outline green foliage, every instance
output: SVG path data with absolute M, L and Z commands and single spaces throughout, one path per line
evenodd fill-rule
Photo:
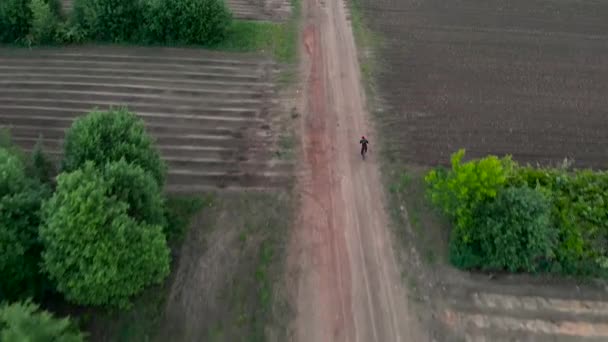
M 550 197 L 552 201 L 552 214 L 554 222 L 559 228 L 559 245 L 556 252 L 559 263 L 558 267 L 562 272 L 570 274 L 606 274 L 608 270 L 605 266 L 608 256 L 608 173 L 585 170 L 571 172 L 561 169 L 549 169 L 526 167 L 518 168 L 517 177 L 512 180 L 512 184 L 527 184 L 531 186 L 536 186 Z
M 72 21 L 74 25 L 79 27 L 85 34 L 87 38 L 97 41 L 122 42 L 128 42 L 137 40 L 143 18 L 142 15 L 143 12 L 142 1 L 138 0 L 75 0 L 74 4 Z
M 53 10 L 46 0 L 30 0 L 30 7 L 32 14 L 32 22 L 30 31 L 26 38 L 28 45 L 49 44 L 56 42 L 58 24 L 59 24 L 58 18 L 56 13 L 53 13 Z
M 167 237 L 168 241 L 174 241 L 179 239 L 183 236 L 187 229 L 193 216 L 199 212 L 203 207 L 212 205 L 213 201 L 213 197 L 210 196 L 205 198 L 195 197 L 182 197 L 175 196 L 168 198 L 166 208 L 167 227 L 165 233 Z
M 434 170 L 427 175 L 426 180 L 430 197 L 433 203 L 441 208 L 455 223 L 450 244 L 452 262 L 461 267 L 505 268 L 512 271 L 536 271 L 542 264 L 543 269 L 564 274 L 608 277 L 608 173 L 588 170 L 568 170 L 564 168 L 546 168 L 520 167 L 507 158 L 501 160 L 491 157 L 462 164 L 462 150 L 452 157 L 452 171 Z M 539 197 L 546 198 L 549 204 L 549 224 L 545 222 L 545 207 Z
M 104 165 L 108 162 L 118 161 L 124 158 L 126 162 L 138 165 L 153 176 L 160 188 L 164 185 L 166 167 L 158 152 L 155 148 L 153 140 L 146 132 L 143 121 L 134 114 L 124 109 L 118 109 L 105 112 L 93 111 L 84 117 L 77 119 L 67 133 L 65 138 L 63 168 L 67 171 L 73 171 L 83 166 L 86 161 L 93 161 L 97 165 Z
M 223 0 L 146 0 L 146 23 L 143 28 L 145 37 L 149 42 L 211 45 L 216 44 L 224 39 L 231 20 L 231 15 Z
M 43 207 L 44 222 L 40 229 L 40 235 L 45 247 L 43 254 L 43 267 L 68 300 L 78 304 L 89 305 L 108 305 L 122 307 L 127 307 L 132 296 L 138 294 L 148 285 L 160 283 L 169 273 L 169 251 L 161 226 L 138 222 L 128 215 L 129 205 L 111 195 L 111 183 L 97 170 L 92 162 L 87 162 L 82 168 L 70 173 L 60 174 L 57 179 L 57 190 L 53 196 Z
M 550 206 L 546 198 L 541 193 L 527 187 L 512 187 L 500 192 L 495 200 L 483 203 L 476 211 L 474 222 L 470 230 L 471 237 L 469 242 L 465 242 L 457 233 L 453 237 L 450 253 L 450 258 L 455 265 L 465 268 L 506 269 L 513 272 L 518 271 L 536 271 L 540 264 L 545 264 L 554 257 L 553 251 L 557 236 L 557 230 L 551 225 Z
M 166 225 L 163 197 L 158 185 L 149 173 L 145 172 L 140 166 L 127 163 L 123 158 L 119 161 L 106 164 L 103 171 L 109 187 L 109 194 L 116 197 L 116 199 L 128 204 L 128 215 L 138 222 L 161 226 L 163 229 Z
M 5 304 L 0 307 L 0 341 L 16 341 L 39 342 L 57 341 L 66 342 L 75 342 L 84 341 L 84 335 L 72 324 L 68 318 L 59 319 L 54 317 L 49 312 L 39 309 L 39 306 L 33 303 L 29 299 L 22 303 Z
M 26 178 L 25 167 L 19 157 L 14 155 L 4 148 L 0 148 L 0 287 L 0 300 L 5 299 L 13 300 L 29 296 L 40 295 L 43 289 L 44 281 L 39 272 L 40 246 L 38 242 L 38 229 L 40 222 L 40 211 L 41 201 L 49 195 L 49 191 L 38 183 Z
M 29 5 L 30 0 L 2 0 L 0 3 L 0 42 L 5 43 L 14 43 L 23 38 L 29 33 L 33 16 L 32 11 Z
M 39 181 L 43 184 L 51 184 L 56 173 L 54 164 L 44 152 L 41 140 L 39 140 L 36 144 L 30 158 L 29 165 L 28 175 Z
M 448 172 L 440 169 L 432 171 L 424 178 L 429 188 L 428 193 L 432 202 L 443 210 L 447 215 L 455 220 L 457 228 L 462 230 L 459 234 L 466 243 L 472 238 L 466 229 L 472 225 L 475 211 L 479 205 L 496 197 L 499 190 L 503 187 L 513 170 L 514 164 L 508 156 L 502 159 L 492 156 L 463 163 L 464 150 L 460 150 L 451 157 L 452 170 Z
M 10 304 L 12 305 L 5 304 L 0 307 L 0 341 L 17 341 L 40 342 L 54 341 L 69 342 L 75 342 L 84 341 L 84 335 L 70 322 L 69 318 L 56 318 L 47 311 L 41 310 L 39 306 L 33 303 L 29 299 L 24 302 Z

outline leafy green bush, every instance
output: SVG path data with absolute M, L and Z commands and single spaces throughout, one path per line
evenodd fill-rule
M 579 170 L 571 172 L 561 169 L 550 169 L 526 167 L 520 167 L 516 173 L 517 177 L 512 180 L 513 185 L 524 184 L 538 187 L 542 191 L 550 196 L 552 203 L 552 216 L 555 223 L 559 228 L 559 243 L 557 253 L 559 271 L 569 274 L 581 274 L 588 275 L 593 274 L 608 273 L 608 200 L 608 172 L 594 172 L 590 170 Z
M 476 209 L 474 223 L 470 229 L 471 237 L 470 241 L 466 242 L 457 235 L 453 236 L 450 252 L 451 261 L 458 266 L 466 268 L 478 268 L 499 270 L 506 269 L 513 272 L 518 271 L 536 271 L 541 263 L 545 265 L 552 259 L 558 231 L 552 226 L 550 206 L 543 194 L 527 187 L 512 187 L 500 192 L 495 200 L 486 202 Z
M 22 303 L 5 304 L 0 307 L 0 341 L 20 341 L 39 342 L 48 341 L 77 342 L 84 341 L 84 335 L 72 324 L 68 318 L 59 319 L 54 317 L 49 312 L 39 309 L 39 306 L 28 300 Z
M 57 177 L 57 190 L 51 199 L 43 205 L 43 224 L 40 229 L 40 235 L 45 247 L 43 254 L 43 268 L 68 300 L 78 304 L 89 305 L 108 305 L 122 307 L 127 307 L 132 296 L 137 294 L 150 284 L 160 283 L 169 273 L 169 251 L 161 226 L 137 222 L 128 215 L 129 205 L 111 195 L 111 182 L 107 181 L 92 162 L 87 162 L 82 168 L 70 173 L 63 173 Z
M 222 41 L 226 36 L 227 30 L 231 22 L 231 15 L 224 1 L 220 0 L 147 0 L 144 30 L 144 36 L 150 42 L 159 42 L 212 45 Z
M 451 156 L 452 171 L 432 170 L 425 178 L 428 188 L 428 193 L 432 202 L 443 210 L 447 215 L 455 220 L 457 228 L 462 230 L 459 234 L 466 243 L 472 238 L 467 230 L 472 224 L 474 212 L 480 204 L 497 196 L 499 190 L 504 186 L 514 167 L 512 160 L 508 156 L 502 159 L 492 156 L 463 163 L 464 150 L 461 150 Z
M 30 0 L 2 0 L 0 3 L 0 42 L 5 43 L 14 43 L 23 38 L 29 33 L 33 16 L 32 11 L 29 5 Z
M 38 183 L 26 178 L 25 167 L 19 157 L 14 155 L 4 148 L 0 148 L 0 287 L 0 300 L 5 299 L 13 300 L 30 296 L 40 295 L 43 288 L 44 282 L 39 272 L 40 248 L 38 241 L 38 229 L 40 222 L 40 209 L 42 200 L 49 196 L 49 191 Z
M 29 6 L 32 13 L 32 18 L 31 27 L 26 39 L 28 45 L 47 44 L 55 43 L 57 36 L 57 32 L 59 21 L 57 15 L 45 0 L 30 0 L 30 4 Z
M 106 164 L 103 171 L 109 187 L 109 194 L 116 197 L 119 200 L 128 204 L 127 214 L 138 222 L 161 226 L 164 229 L 166 225 L 164 203 L 161 191 L 152 176 L 137 165 L 129 164 L 123 158 L 119 161 Z
M 122 42 L 128 42 L 137 40 L 141 25 L 143 12 L 142 1 L 138 0 L 75 0 L 72 15 L 72 23 L 84 31 L 87 38 L 97 41 Z
M 76 120 L 68 131 L 65 138 L 63 169 L 67 171 L 73 171 L 83 166 L 86 161 L 93 161 L 97 165 L 104 165 L 108 162 L 118 161 L 124 158 L 126 162 L 134 164 L 151 173 L 161 189 L 164 184 L 166 167 L 154 145 L 152 138 L 147 134 L 143 121 L 134 114 L 124 109 L 105 112 L 94 111 L 83 117 Z

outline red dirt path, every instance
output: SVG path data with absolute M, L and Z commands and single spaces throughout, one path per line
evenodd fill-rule
M 425 341 L 419 329 L 408 313 L 406 290 L 402 286 L 389 232 L 378 168 L 372 153 L 364 163 L 358 153 L 358 138 L 363 134 L 373 136 L 364 108 L 365 98 L 359 83 L 360 77 L 356 51 L 350 26 L 342 3 L 337 1 L 324 3 L 311 0 L 304 3 L 305 28 L 304 35 L 304 57 L 306 89 L 301 100 L 304 114 L 302 132 L 304 150 L 299 168 L 305 171 L 300 176 L 298 191 L 302 194 L 299 218 L 290 249 L 289 265 L 294 278 L 296 317 L 293 324 L 293 335 L 296 341 Z

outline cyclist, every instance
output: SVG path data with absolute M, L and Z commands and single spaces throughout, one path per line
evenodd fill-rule
M 367 152 L 369 141 L 364 137 L 366 136 L 362 136 L 360 141 L 361 147 L 361 154 L 363 158 L 365 157 L 365 153 Z

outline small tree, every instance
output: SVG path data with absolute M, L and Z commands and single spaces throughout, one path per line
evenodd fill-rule
M 44 222 L 41 228 L 40 233 L 45 249 L 43 253 L 43 268 L 57 285 L 57 289 L 70 301 L 84 305 L 107 305 L 125 307 L 129 305 L 129 299 L 150 284 L 159 283 L 169 274 L 169 251 L 161 226 L 137 222 L 128 215 L 129 205 L 111 194 L 111 186 L 102 173 L 97 170 L 92 162 L 87 162 L 82 168 L 71 173 L 65 173 L 58 176 L 56 193 L 43 207 Z
M 97 165 L 104 165 L 109 162 L 119 161 L 124 158 L 126 162 L 138 165 L 153 176 L 160 188 L 164 185 L 166 167 L 154 145 L 152 138 L 147 134 L 143 121 L 134 114 L 123 108 L 104 112 L 94 111 L 75 121 L 67 133 L 65 138 L 63 169 L 67 171 L 73 171 L 83 166 L 86 161 L 93 161 Z
M 49 195 L 49 191 L 38 183 L 27 178 L 25 174 L 25 168 L 19 157 L 14 155 L 5 149 L 0 147 L 0 302 L 3 298 L 12 300 L 40 294 L 44 282 L 39 272 L 40 248 L 38 241 L 38 231 L 40 220 L 40 209 L 42 200 Z
M 472 226 L 470 232 L 472 237 L 468 242 L 453 236 L 451 248 L 451 259 L 457 266 L 501 270 L 505 269 L 512 272 L 519 271 L 535 271 L 541 263 L 546 262 L 554 258 L 554 250 L 557 240 L 557 229 L 551 225 L 551 210 L 548 200 L 539 192 L 527 187 L 509 188 L 502 191 L 494 201 L 487 202 L 480 206 L 475 215 L 475 222 Z
M 40 342 L 54 341 L 69 342 L 79 342 L 84 340 L 84 335 L 72 324 L 68 318 L 59 319 L 54 317 L 47 311 L 40 310 L 38 305 L 34 304 L 29 299 L 22 303 L 6 304 L 0 306 L 0 341 L 17 341 Z

